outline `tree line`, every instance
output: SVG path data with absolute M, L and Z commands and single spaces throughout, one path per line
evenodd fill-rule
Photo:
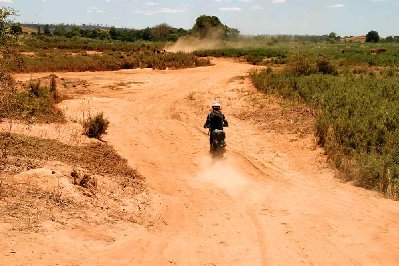
M 236 37 L 240 34 L 237 29 L 231 28 L 225 25 L 215 16 L 209 16 L 203 15 L 198 17 L 192 29 L 187 30 L 182 28 L 176 28 L 164 23 L 155 26 L 142 29 L 133 29 L 110 27 L 80 25 L 68 25 L 62 24 L 58 25 L 46 24 L 24 24 L 22 25 L 18 23 L 12 26 L 12 31 L 16 34 L 23 34 L 23 26 L 35 29 L 37 30 L 31 34 L 35 35 L 58 36 L 71 38 L 74 37 L 80 37 L 96 39 L 107 39 L 125 41 L 131 42 L 143 40 L 144 41 L 177 41 L 180 37 L 188 35 L 193 35 L 200 38 L 207 38 L 212 32 L 212 37 L 222 38 L 224 39 Z
M 131 42 L 143 40 L 144 41 L 177 41 L 180 37 L 189 35 L 197 37 L 201 39 L 206 38 L 220 38 L 226 40 L 236 39 L 240 34 L 239 30 L 234 28 L 229 27 L 221 22 L 219 18 L 215 16 L 202 15 L 196 19 L 196 21 L 192 28 L 188 30 L 181 28 L 176 28 L 164 23 L 155 26 L 142 29 L 134 29 L 96 26 L 90 25 L 70 25 L 62 24 L 58 25 L 48 24 L 24 24 L 16 23 L 12 25 L 11 32 L 17 35 L 23 33 L 22 25 L 36 30 L 33 35 L 59 36 L 71 38 L 74 37 L 80 37 L 105 40 L 115 40 Z M 322 42 L 329 42 L 333 43 L 348 38 L 339 36 L 334 31 L 329 34 L 323 35 L 265 35 L 253 36 L 261 39 L 268 36 L 275 42 L 299 40 L 299 41 Z M 399 36 L 389 36 L 385 38 L 381 38 L 377 31 L 372 30 L 367 33 L 365 41 L 373 43 L 382 42 L 399 42 Z

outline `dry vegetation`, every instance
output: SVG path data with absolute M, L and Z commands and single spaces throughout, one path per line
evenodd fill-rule
M 104 114 L 102 113 L 98 113 L 98 114 L 94 116 L 90 116 L 84 121 L 82 123 L 85 135 L 86 135 L 90 138 L 95 138 L 100 139 L 103 134 L 105 134 L 109 124 L 110 123 L 108 119 L 104 118 Z
M 14 72 L 23 72 L 27 73 L 34 72 L 47 72 L 66 71 L 70 72 L 93 71 L 100 71 L 126 69 L 141 68 L 150 68 L 163 70 L 166 69 L 172 69 L 187 68 L 210 65 L 209 59 L 199 58 L 191 54 L 179 53 L 155 53 L 151 50 L 143 50 L 139 52 L 108 51 L 101 54 L 89 54 L 83 50 L 75 55 L 67 51 L 57 50 L 48 51 L 45 53 L 37 53 L 36 56 L 24 56 L 22 65 L 11 69 Z
M 36 36 L 31 36 L 22 40 L 24 45 L 17 47 L 22 55 L 20 64 L 14 64 L 9 66 L 9 71 L 26 73 L 35 72 L 46 72 L 67 71 L 71 72 L 90 71 L 100 71 L 126 69 L 140 68 L 167 69 L 174 69 L 187 68 L 210 65 L 209 59 L 204 58 L 200 58 L 192 54 L 177 52 L 179 53 L 167 53 L 162 48 L 162 44 L 139 42 L 135 43 L 125 42 L 114 42 L 107 40 L 90 40 L 83 38 L 73 39 L 56 37 Z
M 65 122 L 64 117 L 61 111 L 56 106 L 56 104 L 62 101 L 64 97 L 57 88 L 56 76 L 52 75 L 44 78 L 16 84 L 10 75 L 3 74 L 3 78 L 0 78 L 0 85 L 2 89 L 0 92 L 1 101 L 0 110 L 0 118 L 5 118 L 23 120 L 33 122 Z

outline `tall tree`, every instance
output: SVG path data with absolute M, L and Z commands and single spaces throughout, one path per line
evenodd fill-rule
M 197 35 L 202 39 L 203 38 L 209 37 L 213 38 L 217 37 L 221 37 L 224 39 L 231 37 L 235 37 L 238 35 L 239 31 L 236 29 L 230 28 L 222 23 L 219 18 L 215 16 L 202 15 L 196 19 L 196 23 L 194 25 L 192 29 L 192 34 Z
M 51 34 L 50 27 L 47 23 L 44 27 L 44 31 L 43 29 L 45 35 L 48 36 L 52 35 Z
M 366 36 L 366 42 L 373 42 L 375 43 L 379 42 L 380 37 L 379 36 L 378 32 L 376 31 L 369 31 Z

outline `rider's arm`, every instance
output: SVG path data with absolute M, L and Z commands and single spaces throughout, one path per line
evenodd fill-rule
M 210 115 L 208 114 L 206 121 L 204 125 L 204 128 L 209 128 L 210 124 Z
M 228 127 L 229 125 L 227 120 L 223 114 L 223 125 L 224 127 Z

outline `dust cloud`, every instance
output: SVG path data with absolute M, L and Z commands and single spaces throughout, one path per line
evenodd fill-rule
M 169 46 L 165 47 L 165 50 L 169 52 L 183 52 L 188 53 L 199 50 L 218 49 L 225 47 L 225 43 L 222 37 L 222 32 L 219 30 L 211 30 L 207 32 L 206 37 L 202 38 L 195 36 L 184 36 L 179 38 L 176 43 Z
M 178 39 L 178 41 L 174 44 L 165 48 L 166 51 L 171 52 L 183 52 L 188 53 L 199 50 L 217 49 L 222 48 L 224 47 L 224 43 L 222 40 L 214 39 L 200 39 L 196 37 L 189 36 L 185 36 Z
M 234 161 L 228 159 L 216 160 L 216 161 L 211 158 L 204 158 L 201 164 L 200 172 L 197 176 L 196 180 L 202 183 L 209 184 L 214 186 L 223 191 L 231 196 L 239 196 L 246 192 L 249 185 L 249 180 L 235 165 Z

